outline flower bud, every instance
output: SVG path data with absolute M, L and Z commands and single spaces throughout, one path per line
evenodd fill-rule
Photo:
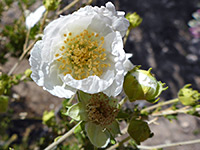
M 46 9 L 49 10 L 53 10 L 57 9 L 58 5 L 59 5 L 59 1 L 57 0 L 43 0 L 43 3 Z
M 196 104 L 194 103 L 200 99 L 200 93 L 196 90 L 191 89 L 193 88 L 188 88 L 192 85 L 190 84 L 185 85 L 182 89 L 180 89 L 178 93 L 178 97 L 180 101 L 183 105 L 191 105 Z
M 30 77 L 32 72 L 32 70 L 31 69 L 27 69 L 24 73 L 26 77 Z
M 130 14 L 132 13 L 128 13 L 126 16 L 126 19 L 128 19 L 130 23 L 130 28 L 134 28 L 139 26 L 141 24 L 142 20 L 142 19 L 135 11 L 134 13 Z
M 125 77 L 123 88 L 124 88 L 124 91 L 128 97 L 131 102 L 135 101 L 136 100 L 146 100 L 150 102 L 155 102 L 159 99 L 156 98 L 161 94 L 161 92 L 167 89 L 169 87 L 164 87 L 165 83 L 160 82 L 162 81 L 157 81 L 156 79 L 151 73 L 152 68 L 151 67 L 148 71 L 139 69 L 139 67 L 135 67 L 133 70 L 129 71 Z
M 47 112 L 49 111 L 44 111 L 42 119 L 43 123 L 43 124 L 48 125 L 52 124 L 51 123 L 51 121 L 55 116 L 54 111 L 51 111 Z

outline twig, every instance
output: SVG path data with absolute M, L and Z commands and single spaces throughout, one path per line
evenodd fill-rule
M 114 145 L 106 149 L 107 150 L 112 150 L 118 147 L 124 143 L 130 140 L 132 138 L 129 136 L 123 139 L 123 140 L 118 143 L 117 143 Z
M 43 18 L 42 21 L 40 28 L 40 33 L 44 32 L 43 31 L 43 28 L 45 24 L 46 19 L 49 12 L 48 9 L 45 13 Z
M 58 12 L 57 13 L 56 15 L 60 15 L 61 14 L 72 7 L 81 0 L 75 0 L 68 5 Z
M 34 40 L 28 47 L 28 48 L 25 49 L 21 55 L 18 61 L 18 62 L 15 63 L 15 64 L 11 69 L 8 74 L 9 75 L 11 75 L 14 71 L 24 58 L 28 52 L 28 51 L 32 50 L 31 49 L 38 39 L 38 38 Z
M 70 130 L 66 133 L 60 138 L 56 141 L 55 141 L 43 150 L 51 150 L 55 148 L 55 146 L 56 146 L 62 142 L 67 138 L 74 133 L 75 128 L 79 125 L 80 125 L 81 121 Z
M 121 108 L 128 99 L 127 95 L 126 97 L 122 99 L 119 103 L 119 107 Z
M 90 5 L 93 1 L 94 0 L 88 0 L 87 5 Z
M 180 100 L 177 98 L 170 100 L 169 101 L 161 102 L 155 105 L 145 108 L 141 110 L 141 113 L 147 112 L 156 108 L 166 105 L 178 102 Z
M 163 144 L 154 146 L 137 146 L 137 148 L 141 149 L 145 149 L 149 150 L 163 148 L 171 147 L 178 146 L 188 145 L 191 144 L 200 143 L 200 139 L 195 140 L 181 142 L 167 144 Z
M 158 112 L 151 114 L 151 116 L 156 117 L 160 116 L 169 115 L 180 113 L 187 113 L 194 110 L 196 111 L 200 111 L 200 108 L 195 108 L 185 109 L 188 108 L 187 106 L 181 109 L 175 110 L 167 110 L 160 112 Z

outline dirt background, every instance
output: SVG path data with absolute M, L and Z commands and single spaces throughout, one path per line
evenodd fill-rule
M 147 0 L 114 0 L 112 1 L 116 6 L 117 10 L 122 10 L 126 12 L 136 12 L 144 19 L 140 27 L 131 31 L 130 36 L 125 46 L 125 51 L 133 54 L 131 61 L 136 65 L 142 65 L 142 69 L 147 69 L 151 66 L 153 68 L 152 72 L 155 74 L 157 79 L 166 83 L 170 89 L 162 93 L 161 99 L 170 99 L 176 96 L 177 91 L 187 83 L 192 83 L 193 88 L 200 91 L 200 42 L 192 38 L 191 34 L 189 32 L 187 22 L 192 19 L 192 13 L 198 9 L 199 0 L 155 0 L 151 1 Z M 26 118 L 33 118 L 31 117 L 40 118 L 42 115 L 44 110 L 59 110 L 62 100 L 51 95 L 33 82 L 29 82 L 25 83 L 22 83 L 12 89 L 15 100 L 10 107 L 14 109 L 16 118 L 21 118 L 25 115 Z M 193 134 L 197 131 L 200 132 L 200 119 L 187 115 L 180 115 L 177 121 L 171 122 L 161 117 L 158 121 L 159 125 L 151 125 L 151 128 L 155 136 L 141 144 L 146 145 L 151 145 L 169 143 L 196 139 L 200 138 L 200 134 Z M 16 13 L 17 10 L 14 2 L 13 8 L 2 16 L 3 24 L 12 23 L 12 18 L 17 18 L 20 14 Z M 0 65 L 0 70 L 6 73 L 12 68 L 17 59 L 8 56 L 9 60 L 5 65 Z M 200 144 L 192 144 L 194 145 L 167 148 L 164 150 L 200 150 Z M 15 121 L 15 127 L 20 128 L 21 132 L 33 124 L 29 121 Z M 28 68 L 30 68 L 28 60 L 24 60 L 16 70 L 15 73 L 22 73 Z M 105 5 L 106 0 L 94 0 L 93 5 L 99 5 L 97 6 Z M 41 4 L 39 0 L 31 9 L 35 8 Z M 39 120 L 37 127 L 43 126 Z M 67 4 L 70 2 L 66 0 L 65 3 Z M 12 132 L 17 132 L 14 128 Z

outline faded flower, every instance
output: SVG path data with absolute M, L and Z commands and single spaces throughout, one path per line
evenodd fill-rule
M 68 110 L 66 114 L 67 115 L 71 117 L 73 119 L 77 121 L 83 120 L 85 123 L 85 130 L 89 139 L 90 139 L 91 143 L 97 147 L 106 147 L 109 142 L 111 137 L 115 137 L 116 135 L 120 133 L 118 122 L 114 119 L 117 115 L 119 110 L 117 108 L 117 100 L 110 97 L 110 98 L 104 94 L 103 93 L 93 94 L 89 94 L 79 91 L 79 102 L 78 103 L 71 106 Z

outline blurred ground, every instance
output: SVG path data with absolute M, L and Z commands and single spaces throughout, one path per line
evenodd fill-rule
M 165 91 L 162 95 L 162 99 L 170 99 L 176 96 L 177 91 L 187 83 L 192 83 L 194 89 L 200 90 L 200 43 L 192 38 L 188 30 L 188 26 L 187 25 L 188 21 L 192 19 L 192 13 L 198 9 L 197 5 L 199 1 L 197 0 L 182 0 L 178 1 L 172 0 L 155 0 L 151 1 L 147 0 L 114 0 L 112 1 L 116 6 L 118 10 L 125 10 L 127 13 L 136 11 L 143 19 L 141 26 L 135 30 L 131 31 L 130 36 L 125 46 L 126 53 L 127 52 L 133 53 L 132 62 L 137 65 L 142 65 L 143 69 L 153 68 L 153 72 L 158 80 L 164 82 L 169 86 L 169 90 Z M 51 95 L 31 81 L 27 83 L 23 83 L 13 88 L 13 93 L 20 96 L 18 101 L 14 102 L 13 106 L 17 119 L 22 112 L 27 112 L 26 117 L 30 118 L 35 117 L 41 117 L 44 110 L 57 110 L 60 106 L 62 100 Z M 155 136 L 142 144 L 149 145 L 161 144 L 189 140 L 200 138 L 200 120 L 194 117 L 186 115 L 181 115 L 178 119 L 178 121 L 173 121 L 172 123 L 165 119 L 159 119 L 159 125 L 151 125 L 151 128 Z M 166 150 L 196 150 L 200 149 L 200 143 L 188 146 L 183 146 L 175 148 L 166 148 Z M 3 66 L 1 64 L 0 69 L 4 72 L 8 72 L 17 59 L 9 57 L 9 61 Z M 15 6 L 13 6 L 13 10 L 3 15 L 2 20 L 7 19 L 4 23 L 11 23 L 10 21 L 13 16 L 17 18 L 15 11 Z M 24 60 L 18 68 L 17 68 L 15 73 L 21 73 L 30 67 L 27 60 Z M 104 5 L 108 0 L 94 0 L 93 5 L 97 5 L 99 6 Z M 37 2 L 36 7 L 40 5 L 41 2 Z M 17 121 L 15 126 L 19 126 Z M 30 124 L 27 125 L 24 129 L 29 126 Z

